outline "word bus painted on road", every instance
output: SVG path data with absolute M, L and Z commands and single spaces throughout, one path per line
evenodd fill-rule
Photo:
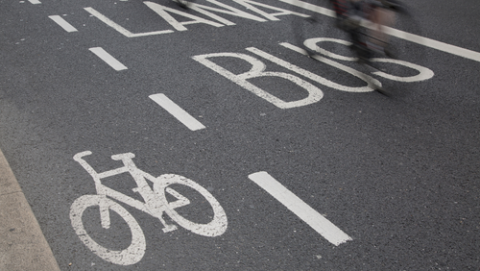
M 288 62 L 254 47 L 245 48 L 250 53 L 274 63 L 295 73 L 273 72 L 266 71 L 266 64 L 259 59 L 247 54 L 229 52 L 208 54 L 193 56 L 192 58 L 261 98 L 282 109 L 286 109 L 304 106 L 318 102 L 324 97 L 323 92 L 316 86 L 296 75 L 303 76 L 324 86 L 332 88 L 337 90 L 349 92 L 368 92 L 372 91 L 377 87 L 381 87 L 381 83 L 373 77 L 326 57 L 346 61 L 357 61 L 352 57 L 347 57 L 332 53 L 318 46 L 319 43 L 326 42 L 332 42 L 349 47 L 350 42 L 338 39 L 328 38 L 314 38 L 305 40 L 305 45 L 310 49 L 322 55 L 314 55 L 313 58 L 323 63 L 338 69 L 360 79 L 367 84 L 359 87 L 353 87 L 340 84 L 327 79 Z M 286 102 L 249 82 L 246 80 L 260 77 L 275 77 L 289 81 L 306 90 L 309 96 L 300 100 Z M 417 74 L 410 76 L 400 76 L 387 73 L 383 71 L 377 71 L 372 74 L 387 79 L 400 82 L 416 82 L 428 80 L 434 76 L 433 71 L 425 67 L 402 60 L 383 58 L 374 58 L 371 62 L 387 63 L 414 70 Z M 251 66 L 250 70 L 240 74 L 235 74 L 210 60 L 215 58 L 235 58 L 248 62 Z M 296 46 L 289 43 L 282 43 L 279 45 L 305 55 L 306 51 Z

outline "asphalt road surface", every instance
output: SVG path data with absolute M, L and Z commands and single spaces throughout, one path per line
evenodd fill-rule
M 477 0 L 453 1 L 408 1 L 412 17 L 400 17 L 391 33 L 398 60 L 377 58 L 380 71 L 368 70 L 352 61 L 345 33 L 335 28 L 327 1 L 311 2 L 311 7 L 298 1 L 198 0 L 187 11 L 170 1 L 17 0 L 0 2 L 0 145 L 62 270 L 480 270 L 480 141 L 480 86 L 479 5 Z M 312 58 L 302 55 L 300 36 L 312 48 L 325 48 Z M 379 81 L 391 94 L 390 98 L 371 89 L 372 81 Z M 303 15 L 316 14 L 317 24 L 309 25 Z

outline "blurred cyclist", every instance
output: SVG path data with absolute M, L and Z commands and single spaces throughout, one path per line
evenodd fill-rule
M 395 14 L 393 10 L 398 5 L 390 0 L 330 0 L 334 7 L 337 18 L 337 26 L 342 29 L 348 32 L 350 36 L 352 44 L 352 48 L 356 52 L 360 62 L 364 63 L 368 63 L 374 52 L 379 52 L 391 57 L 393 56 L 389 49 L 388 36 L 384 30 L 384 26 L 391 26 L 395 20 Z M 363 19 L 373 25 L 367 29 L 363 29 L 361 26 Z

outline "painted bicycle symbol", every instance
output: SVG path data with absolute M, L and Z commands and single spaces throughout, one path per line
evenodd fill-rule
M 182 176 L 173 174 L 166 174 L 155 177 L 137 168 L 132 159 L 136 156 L 132 153 L 117 154 L 110 157 L 116 161 L 122 161 L 125 166 L 100 173 L 96 172 L 91 165 L 85 161 L 84 157 L 92 154 L 89 150 L 75 155 L 74 158 L 94 179 L 97 195 L 84 195 L 75 200 L 70 209 L 70 217 L 72 225 L 80 239 L 90 250 L 106 261 L 121 265 L 130 265 L 139 262 L 145 254 L 146 242 L 143 232 L 135 218 L 123 207 L 117 201 L 133 207 L 159 219 L 164 226 L 163 232 L 168 232 L 176 230 L 177 226 L 168 223 L 162 218 L 163 214 L 167 215 L 180 226 L 192 232 L 203 236 L 212 237 L 222 235 L 227 229 L 227 217 L 222 207 L 209 191 L 191 180 Z M 117 213 L 126 223 L 131 231 L 132 239 L 130 244 L 127 248 L 118 251 L 107 249 L 96 242 L 90 237 L 85 229 L 82 219 L 82 214 L 90 207 L 98 207 L 100 211 L 101 226 L 105 229 L 109 229 L 111 224 L 110 217 L 110 211 Z M 211 206 L 214 214 L 212 220 L 206 224 L 195 223 L 181 216 L 175 209 L 188 205 L 191 201 L 169 186 L 172 185 L 183 185 L 196 191 L 204 197 Z M 145 202 L 134 199 L 102 184 L 101 179 L 121 174 L 129 172 L 135 181 L 137 186 L 133 191 L 139 193 Z M 174 197 L 176 201 L 168 202 L 166 193 Z M 147 180 L 153 183 L 153 191 L 147 181 Z

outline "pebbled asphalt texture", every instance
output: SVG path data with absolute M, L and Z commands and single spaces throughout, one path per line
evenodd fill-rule
M 362 86 L 361 81 L 335 68 L 318 62 L 280 46 L 281 42 L 296 43 L 298 18 L 292 15 L 278 16 L 279 21 L 257 22 L 228 15 L 220 15 L 236 24 L 219 28 L 204 24 L 185 25 L 189 30 L 145 37 L 127 38 L 84 10 L 90 6 L 133 33 L 174 29 L 141 1 L 45 1 L 35 6 L 27 1 L 1 2 L 0 17 L 0 145 L 37 220 L 61 270 L 478 270 L 480 263 L 480 195 L 478 162 L 480 158 L 478 134 L 480 126 L 479 63 L 403 40 L 393 39 L 399 58 L 432 69 L 435 77 L 423 82 L 404 83 L 378 78 L 393 95 L 387 97 L 376 92 L 347 93 L 313 82 L 325 95 L 318 103 L 291 109 L 280 109 L 194 60 L 191 56 L 225 52 L 252 55 L 244 48 L 255 47 L 332 81 L 349 86 Z M 227 232 L 217 237 L 200 236 L 182 228 L 165 234 L 159 220 L 136 209 L 121 204 L 138 222 L 146 238 L 145 256 L 135 265 L 122 266 L 106 262 L 86 247 L 75 233 L 69 216 L 72 203 L 81 196 L 96 194 L 95 183 L 86 170 L 73 160 L 73 155 L 87 150 L 93 154 L 85 158 L 99 172 L 119 167 L 121 163 L 110 158 L 114 154 L 132 152 L 137 167 L 152 175 L 177 174 L 189 178 L 209 191 L 223 207 L 228 218 Z M 425 0 L 410 3 L 413 19 L 400 19 L 395 28 L 478 52 L 479 6 L 475 0 L 457 2 Z M 288 189 L 354 239 L 338 246 L 331 244 L 265 191 L 248 179 L 248 175 L 265 170 Z M 106 248 L 116 251 L 127 247 L 132 238 L 129 229 L 119 216 L 112 215 L 112 229 L 101 229 L 98 208 L 85 211 L 83 221 L 87 232 Z M 306 98 L 306 91 L 286 80 L 262 77 L 248 80 L 287 102 Z M 162 92 L 207 127 L 198 131 L 191 131 L 147 96 Z M 185 191 L 193 197 L 190 206 L 184 207 L 182 215 L 203 223 L 211 212 L 207 204 L 190 191 Z M 124 175 L 105 179 L 104 184 L 138 200 L 131 177 Z M 347 39 L 344 33 L 332 27 L 333 19 L 320 16 L 319 29 L 305 35 Z M 100 46 L 129 68 L 123 71 L 115 71 L 87 49 Z M 214 62 L 237 74 L 251 68 L 240 60 L 224 58 Z M 60 15 L 79 31 L 69 34 L 50 19 L 49 15 Z M 293 72 L 263 59 L 268 71 Z M 169 8 L 201 16 L 190 9 L 186 11 L 167 1 L 155 1 Z M 293 7 L 280 1 L 267 0 L 262 3 L 285 9 Z M 341 54 L 350 54 L 347 48 L 329 45 L 328 49 Z M 404 77 L 413 71 L 386 65 Z M 239 9 L 248 10 L 233 1 L 218 0 Z M 362 68 L 353 63 L 341 62 L 356 69 Z M 197 0 L 199 4 L 214 6 L 211 2 Z

